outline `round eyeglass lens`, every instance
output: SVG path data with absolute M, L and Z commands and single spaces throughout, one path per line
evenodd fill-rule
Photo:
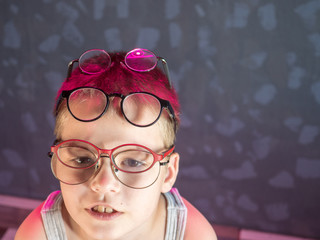
M 136 93 L 126 96 L 122 103 L 122 110 L 124 115 L 127 120 L 134 125 L 139 126 L 148 126 L 153 124 L 157 120 L 161 113 L 161 105 L 158 99 L 152 95 L 144 93 Z
M 75 118 L 82 121 L 90 121 L 94 120 L 98 118 L 103 114 L 107 107 L 108 103 L 108 99 L 106 95 L 100 90 L 92 88 L 81 88 L 72 92 L 68 100 L 68 106 L 70 111 Z
M 154 69 L 157 64 L 157 57 L 151 51 L 144 49 L 135 49 L 129 52 L 128 52 L 125 58 L 125 62 L 128 67 L 132 70 L 140 72 L 150 71 L 150 70 Z
M 56 154 L 53 155 L 51 162 L 51 167 L 55 177 L 62 182 L 68 184 L 79 184 L 85 182 L 94 174 L 96 170 L 97 152 L 91 145 L 85 143 L 74 141 L 63 143 L 58 149 Z
M 104 71 L 110 66 L 111 62 L 111 60 L 110 55 L 106 52 L 102 50 L 90 50 L 83 53 L 79 59 L 79 66 L 82 71 L 88 74 L 96 74 L 100 73 Z
M 151 152 L 144 148 L 136 146 L 125 146 L 116 150 L 113 154 L 113 161 L 116 166 L 117 170 L 115 171 L 115 175 L 121 183 L 129 187 L 138 189 L 147 187 L 153 184 L 157 179 L 159 175 L 160 171 L 160 165 L 158 162 L 154 165 L 154 158 Z

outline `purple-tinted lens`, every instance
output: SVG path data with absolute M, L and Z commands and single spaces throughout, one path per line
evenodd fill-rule
M 104 71 L 109 67 L 111 63 L 111 59 L 108 53 L 103 50 L 97 49 L 93 49 L 95 50 L 90 50 L 83 53 L 79 59 L 79 66 L 81 70 L 85 73 L 90 74 L 97 74 Z
M 157 64 L 157 57 L 151 51 L 144 49 L 137 48 L 127 53 L 126 57 L 125 58 L 125 62 L 126 66 L 132 70 L 140 72 L 145 72 L 154 69 Z

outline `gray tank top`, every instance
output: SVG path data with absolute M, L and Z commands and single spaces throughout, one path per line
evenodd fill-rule
M 187 215 L 187 209 L 182 200 L 181 196 L 176 188 L 172 188 L 170 192 L 164 194 L 165 198 L 167 202 L 167 214 L 166 229 L 165 240 L 183 240 L 186 225 Z M 44 204 L 41 210 L 41 214 L 46 234 L 48 240 L 67 240 L 65 228 L 61 212 L 61 208 L 63 200 L 62 196 L 60 191 L 55 191 L 49 195 Z

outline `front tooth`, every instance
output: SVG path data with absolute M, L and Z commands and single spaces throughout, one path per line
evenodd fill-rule
M 98 212 L 103 213 L 105 209 L 103 206 L 98 206 L 97 209 Z
M 96 206 L 93 208 L 95 212 L 96 211 L 102 213 L 112 213 L 113 211 L 113 209 L 109 207 L 99 206 L 101 205 L 97 206 Z
M 109 207 L 106 207 L 104 210 L 105 213 L 112 213 L 113 211 L 113 209 Z

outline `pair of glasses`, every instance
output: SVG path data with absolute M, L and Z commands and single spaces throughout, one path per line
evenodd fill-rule
M 169 160 L 165 162 L 160 162 L 171 155 L 174 150 L 174 146 L 168 150 L 160 154 L 156 153 L 150 149 L 144 146 L 136 144 L 126 144 L 118 146 L 112 149 L 101 149 L 87 141 L 72 139 L 73 140 L 68 140 L 51 147 L 51 151 L 49 155 L 51 158 L 51 166 L 54 176 L 60 181 L 66 184 L 73 185 L 84 183 L 97 174 L 103 165 L 103 158 L 110 158 L 112 171 L 115 177 L 123 184 L 128 187 L 136 189 L 140 189 L 149 187 L 157 180 L 160 173 L 160 167 L 169 163 Z
M 63 98 L 67 98 L 67 107 L 72 116 L 76 119 L 83 122 L 88 122 L 96 120 L 102 116 L 107 110 L 110 103 L 110 97 L 117 97 L 121 98 L 121 111 L 126 120 L 134 126 L 143 127 L 151 126 L 159 119 L 164 108 L 166 108 L 172 120 L 175 122 L 175 116 L 174 111 L 169 101 L 160 98 L 150 93 L 144 92 L 139 92 L 131 93 L 125 96 L 117 93 L 108 95 L 100 89 L 89 87 L 82 87 L 67 91 L 62 91 L 56 110 L 56 116 L 58 111 L 58 107 Z
M 131 70 L 138 72 L 147 72 L 153 70 L 157 65 L 158 61 L 161 61 L 165 73 L 169 82 L 170 87 L 172 86 L 169 74 L 167 63 L 165 59 L 157 56 L 151 51 L 146 49 L 136 48 L 127 53 L 124 59 L 125 65 Z M 69 78 L 71 75 L 74 63 L 78 62 L 80 68 L 83 73 L 90 74 L 98 74 L 108 70 L 107 69 L 111 66 L 111 58 L 109 54 L 105 51 L 100 49 L 93 49 L 87 51 L 81 55 L 79 59 L 74 60 L 69 63 L 68 70 L 68 74 L 67 78 Z

